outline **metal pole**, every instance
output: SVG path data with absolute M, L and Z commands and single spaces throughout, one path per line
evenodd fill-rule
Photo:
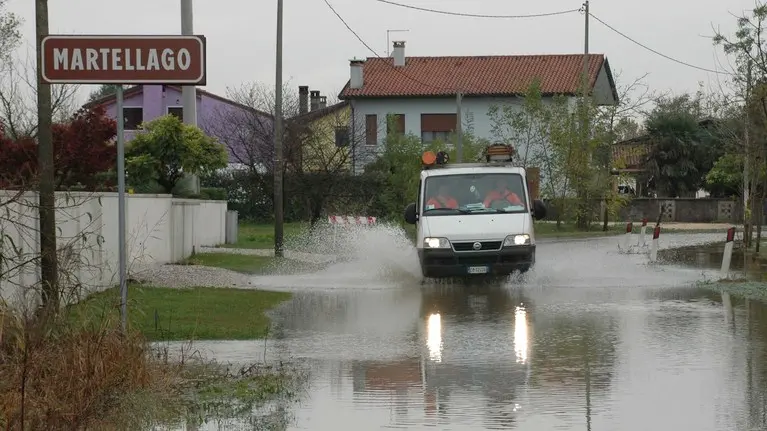
M 589 5 L 589 1 L 587 0 L 583 4 L 585 12 L 584 17 L 585 15 L 584 31 L 585 29 L 584 38 L 584 46 L 583 69 L 583 101 L 585 106 L 586 98 L 588 96 L 589 74 L 589 16 L 590 12 Z
M 183 123 L 197 126 L 196 93 L 196 86 L 182 86 Z M 194 35 L 193 24 L 193 0 L 181 0 L 180 4 L 181 16 L 181 31 L 182 35 Z M 199 192 L 199 177 L 190 175 L 189 179 L 195 192 Z
M 283 141 L 282 96 L 282 67 L 283 33 L 283 0 L 277 0 L 277 31 L 276 54 L 275 101 L 274 134 L 275 146 L 274 171 L 274 214 L 275 218 L 274 235 L 274 252 L 276 257 L 283 257 L 283 181 Z
M 39 199 L 38 206 L 40 234 L 40 272 L 42 288 L 42 304 L 46 311 L 57 312 L 59 303 L 56 229 L 55 212 L 55 173 L 52 128 L 52 104 L 51 87 L 43 81 L 42 68 L 42 39 L 49 34 L 48 0 L 37 0 L 35 4 L 37 47 L 37 99 L 38 133 Z
M 463 158 L 463 147 L 462 116 L 462 94 L 459 90 L 456 95 L 457 111 L 456 124 L 457 146 L 456 144 L 457 162 L 462 164 Z
M 394 32 L 409 32 L 409 29 L 387 29 L 386 33 L 387 33 L 386 51 L 386 55 L 388 58 L 391 54 L 390 35 L 390 34 Z
M 121 321 L 123 333 L 127 331 L 127 303 L 128 293 L 126 273 L 126 210 L 125 193 L 126 189 L 125 178 L 125 147 L 124 142 L 123 85 L 117 85 L 116 92 L 117 134 L 117 166 L 118 188 L 118 250 L 119 272 L 119 280 L 121 299 Z

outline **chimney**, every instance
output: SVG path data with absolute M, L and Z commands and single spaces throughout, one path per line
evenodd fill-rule
M 311 111 L 314 111 L 319 108 L 320 91 L 311 91 L 310 94 L 311 107 Z
M 350 89 L 358 89 L 362 88 L 364 83 L 363 68 L 365 60 L 352 59 L 354 60 L 350 60 Z
M 400 67 L 405 66 L 405 41 L 394 41 L 393 44 L 393 52 L 394 66 Z
M 309 108 L 309 86 L 299 86 L 299 115 L 307 113 Z
M 327 97 L 325 96 L 321 96 L 319 99 L 319 109 L 323 109 L 327 107 Z

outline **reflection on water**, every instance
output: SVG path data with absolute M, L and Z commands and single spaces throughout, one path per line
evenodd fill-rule
M 323 302 L 323 306 L 294 315 L 289 307 L 281 318 L 286 336 L 270 344 L 269 352 L 286 351 L 305 360 L 311 375 L 311 388 L 294 413 L 295 421 L 288 429 L 316 430 L 401 428 L 471 430 L 475 429 L 566 430 L 690 430 L 702 431 L 766 429 L 767 347 L 767 306 L 690 287 L 586 290 L 562 294 L 560 289 L 527 286 L 513 289 L 429 289 L 413 292 L 372 293 Z M 263 344 L 245 342 L 227 349 L 222 342 L 214 345 L 222 361 L 261 356 Z M 327 323 L 309 339 L 291 331 L 313 318 Z M 373 314 L 374 305 L 386 309 Z M 333 315 L 342 320 L 330 325 Z
M 697 268 L 714 270 L 718 271 L 721 267 L 724 253 L 724 243 L 715 243 L 702 246 L 694 246 L 663 250 L 659 251 L 658 257 L 660 261 L 677 265 L 682 265 L 691 266 Z M 767 281 L 767 262 L 756 258 L 752 255 L 745 253 L 743 249 L 736 248 L 733 252 L 730 267 L 730 271 L 750 280 L 759 281 Z
M 541 247 L 542 271 L 526 283 L 509 286 L 407 286 L 385 290 L 299 294 L 277 314 L 279 340 L 270 341 L 268 351 L 271 358 L 291 356 L 305 361 L 311 374 L 311 389 L 294 412 L 295 420 L 287 429 L 314 430 L 403 428 L 466 430 L 486 429 L 529 430 L 714 431 L 767 430 L 767 306 L 692 287 L 700 272 L 671 265 L 647 266 L 640 256 L 591 252 L 572 244 L 555 248 Z M 263 357 L 264 343 L 245 342 L 212 344 L 216 357 L 224 361 Z M 594 271 L 592 262 L 599 262 L 599 271 Z
M 441 317 L 439 313 L 435 313 L 428 316 L 427 329 L 427 345 L 429 352 L 429 356 L 432 361 L 441 362 L 442 358 L 442 330 Z
M 526 318 L 526 311 L 523 306 L 517 306 L 515 311 L 514 328 L 514 348 L 516 355 L 516 359 L 517 363 L 526 364 L 528 357 L 528 326 Z

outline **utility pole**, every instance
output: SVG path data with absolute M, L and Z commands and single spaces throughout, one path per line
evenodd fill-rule
M 462 94 L 459 90 L 456 95 L 457 110 L 456 123 L 456 129 L 457 143 L 456 148 L 457 162 L 462 164 L 463 158 L 463 152 L 462 113 Z
M 585 36 L 584 43 L 583 72 L 582 82 L 583 88 L 583 96 L 584 108 L 588 96 L 589 74 L 589 16 L 590 12 L 589 7 L 589 2 L 590 1 L 586 0 L 583 5 L 585 13 L 584 14 L 585 19 L 584 36 Z
M 274 215 L 275 219 L 274 232 L 274 249 L 275 257 L 283 257 L 283 224 L 284 220 L 283 205 L 283 140 L 282 83 L 283 17 L 283 0 L 277 0 L 277 26 L 276 59 L 275 98 L 274 137 L 275 142 L 274 173 Z
M 36 24 L 37 78 L 38 149 L 39 195 L 38 209 L 39 213 L 40 239 L 40 260 L 42 291 L 42 304 L 46 312 L 57 312 L 59 304 L 58 292 L 57 249 L 55 214 L 55 173 L 52 134 L 52 104 L 51 87 L 43 81 L 43 65 L 42 39 L 49 34 L 48 0 L 36 0 L 35 17 Z
M 588 0 L 583 3 L 584 13 L 584 52 L 583 59 L 582 84 L 581 117 L 580 153 L 586 157 L 579 157 L 579 162 L 583 165 L 579 167 L 576 182 L 579 187 L 585 179 L 585 174 L 584 170 L 588 169 L 593 155 L 588 151 L 590 135 L 589 106 L 589 86 L 590 82 L 589 65 L 589 16 L 590 12 Z M 583 207 L 590 198 L 590 194 L 587 188 L 576 187 L 584 189 L 577 192 L 579 205 Z M 580 215 L 575 224 L 580 228 L 585 228 L 588 222 Z M 582 214 L 585 212 L 578 211 Z
M 183 123 L 197 126 L 196 97 L 196 87 L 191 85 L 182 86 Z M 182 35 L 194 35 L 193 24 L 193 0 L 180 0 L 181 24 L 181 31 Z M 195 193 L 198 193 L 200 188 L 199 177 L 195 175 L 189 175 L 189 180 Z

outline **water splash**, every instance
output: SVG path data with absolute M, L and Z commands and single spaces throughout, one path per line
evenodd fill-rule
M 310 256 L 318 263 L 323 262 L 322 268 L 315 272 L 299 274 L 278 270 L 273 275 L 254 277 L 251 284 L 260 288 L 297 290 L 354 289 L 382 289 L 411 284 L 420 280 L 421 273 L 416 249 L 404 229 L 396 225 L 388 224 L 378 224 L 370 226 L 339 226 L 319 225 L 304 234 L 286 241 L 286 249 L 294 251 L 295 256 L 303 254 Z
M 674 286 L 693 283 L 705 276 L 707 272 L 697 268 L 686 267 L 679 265 L 664 265 L 650 264 L 648 254 L 628 254 L 620 253 L 616 245 L 618 239 L 610 237 L 580 241 L 552 242 L 540 242 L 536 254 L 536 264 L 533 270 L 518 282 L 531 287 L 594 288 L 618 286 L 630 287 L 655 286 Z M 716 239 L 717 235 L 705 234 L 668 234 L 663 237 L 660 248 L 665 249 L 708 242 Z

